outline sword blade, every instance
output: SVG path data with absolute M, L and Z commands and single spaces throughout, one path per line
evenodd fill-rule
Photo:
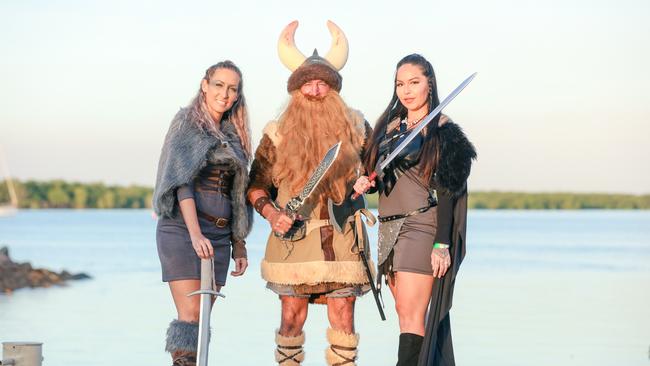
M 209 328 L 210 330 L 210 317 L 212 296 L 207 294 L 202 294 L 200 297 L 200 303 L 199 330 L 197 352 L 197 366 L 208 366 L 208 359 L 210 335 Z
M 340 141 L 329 148 L 323 158 L 319 163 L 298 196 L 290 201 L 287 208 L 291 212 L 296 213 L 300 207 L 304 204 L 305 200 L 311 195 L 317 186 L 336 159 L 339 153 L 341 145 Z
M 383 174 L 383 170 L 399 153 L 402 150 L 420 133 L 433 118 L 437 115 L 473 80 L 477 73 L 475 72 L 467 78 L 446 97 L 436 108 L 425 117 L 395 149 L 394 151 L 389 154 L 386 158 L 379 163 L 375 169 L 376 174 L 381 177 Z
M 201 293 L 200 296 L 199 332 L 198 338 L 197 357 L 197 366 L 207 366 L 208 362 L 208 358 L 210 335 L 210 317 L 212 305 L 212 295 L 208 293 Z M 213 266 L 212 259 L 201 259 L 201 291 L 212 290 L 213 278 Z
M 186 295 L 188 296 L 200 295 L 199 329 L 197 351 L 197 365 L 202 366 L 207 366 L 208 358 L 208 352 L 210 337 L 210 317 L 212 305 L 212 300 L 213 296 L 225 297 L 226 296 L 219 292 L 214 287 L 213 275 L 214 277 L 213 258 L 208 259 L 201 259 L 201 276 L 200 289 Z

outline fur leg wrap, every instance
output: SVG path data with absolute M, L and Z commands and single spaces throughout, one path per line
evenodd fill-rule
M 170 324 L 167 330 L 165 351 L 172 353 L 177 351 L 196 352 L 198 343 L 198 323 L 194 323 L 177 320 L 173 320 Z
M 275 339 L 277 346 L 275 353 L 275 359 L 279 365 L 288 366 L 294 366 L 299 365 L 304 359 L 305 355 L 303 349 L 305 338 L 304 332 L 299 335 L 294 337 L 284 336 L 280 334 L 278 329 Z
M 349 366 L 354 366 L 357 358 L 357 348 L 359 341 L 359 336 L 357 333 L 349 334 L 328 327 L 327 334 L 327 338 L 331 346 L 326 349 L 326 357 L 327 365 L 334 366 L 340 366 L 344 365 Z

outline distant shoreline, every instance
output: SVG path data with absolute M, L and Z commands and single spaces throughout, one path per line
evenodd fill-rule
M 43 181 L 14 181 L 18 197 L 20 209 L 54 209 L 58 208 L 89 209 L 150 209 L 153 195 L 153 187 L 135 185 L 123 186 L 98 183 L 89 183 L 69 182 L 61 180 Z M 553 192 L 549 193 L 492 191 L 470 191 L 468 205 L 470 209 L 483 209 L 554 210 L 609 209 L 646 210 L 650 209 L 650 194 L 643 195 L 621 194 Z M 9 201 L 8 191 L 4 181 L 0 181 L 0 204 Z M 377 208 L 377 194 L 367 196 L 369 207 Z

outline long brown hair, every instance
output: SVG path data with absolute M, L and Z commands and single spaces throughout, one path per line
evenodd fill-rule
M 222 120 L 229 120 L 235 127 L 247 157 L 250 158 L 251 154 L 251 135 L 246 102 L 243 89 L 243 77 L 239 68 L 231 60 L 225 60 L 211 66 L 206 70 L 203 80 L 209 81 L 216 70 L 221 69 L 228 69 L 234 71 L 241 78 L 238 87 L 238 95 L 237 99 L 231 108 L 223 114 Z M 199 85 L 199 90 L 190 103 L 189 107 L 192 120 L 196 121 L 197 126 L 219 137 L 223 137 L 221 133 L 214 125 L 220 121 L 214 121 L 208 112 L 206 106 L 205 95 Z
M 402 65 L 407 64 L 419 66 L 427 80 L 430 92 L 427 102 L 429 112 L 436 108 L 440 103 L 437 90 L 437 84 L 435 74 L 431 63 L 422 56 L 418 54 L 410 54 L 401 59 L 396 65 L 393 87 L 393 94 L 389 104 L 377 121 L 364 158 L 364 165 L 369 172 L 374 170 L 378 157 L 378 147 L 387 132 L 387 127 L 390 122 L 396 118 L 402 119 L 407 117 L 408 109 L 401 103 L 396 93 L 396 83 L 397 71 Z M 427 127 L 423 146 L 419 154 L 419 158 L 426 157 L 433 157 L 422 160 L 422 179 L 424 183 L 428 183 L 436 169 L 438 158 L 438 137 L 437 130 L 440 114 L 438 114 L 430 123 Z
M 363 143 L 363 123 L 358 126 L 354 116 L 335 90 L 331 89 L 321 100 L 314 101 L 305 96 L 298 90 L 294 91 L 286 110 L 280 117 L 278 123 L 278 133 L 282 139 L 276 149 L 276 163 L 273 169 L 273 178 L 276 185 L 286 183 L 292 196 L 297 195 L 328 149 L 338 141 L 342 142 L 338 157 L 328 172 L 318 186 L 317 191 L 323 193 L 334 201 L 340 203 L 345 197 L 348 183 L 355 179 L 361 164 L 359 152 Z

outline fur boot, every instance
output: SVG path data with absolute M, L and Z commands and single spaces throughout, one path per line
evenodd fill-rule
M 420 352 L 423 340 L 422 336 L 410 333 L 401 333 L 399 337 L 398 360 L 396 366 L 415 366 L 417 365 Z
M 170 324 L 167 330 L 166 345 L 165 350 L 171 353 L 173 362 L 173 366 L 196 366 L 196 356 L 198 341 L 198 323 L 194 323 L 177 320 L 173 320 Z
M 278 364 L 284 366 L 293 366 L 300 365 L 305 356 L 303 349 L 305 338 L 304 332 L 297 336 L 291 337 L 281 335 L 278 329 L 275 339 L 277 346 L 275 353 L 275 359 Z
M 349 334 L 328 327 L 327 334 L 327 338 L 331 346 L 326 349 L 326 357 L 327 365 L 334 366 L 354 366 L 357 358 L 357 348 L 359 341 L 359 335 L 355 333 Z

